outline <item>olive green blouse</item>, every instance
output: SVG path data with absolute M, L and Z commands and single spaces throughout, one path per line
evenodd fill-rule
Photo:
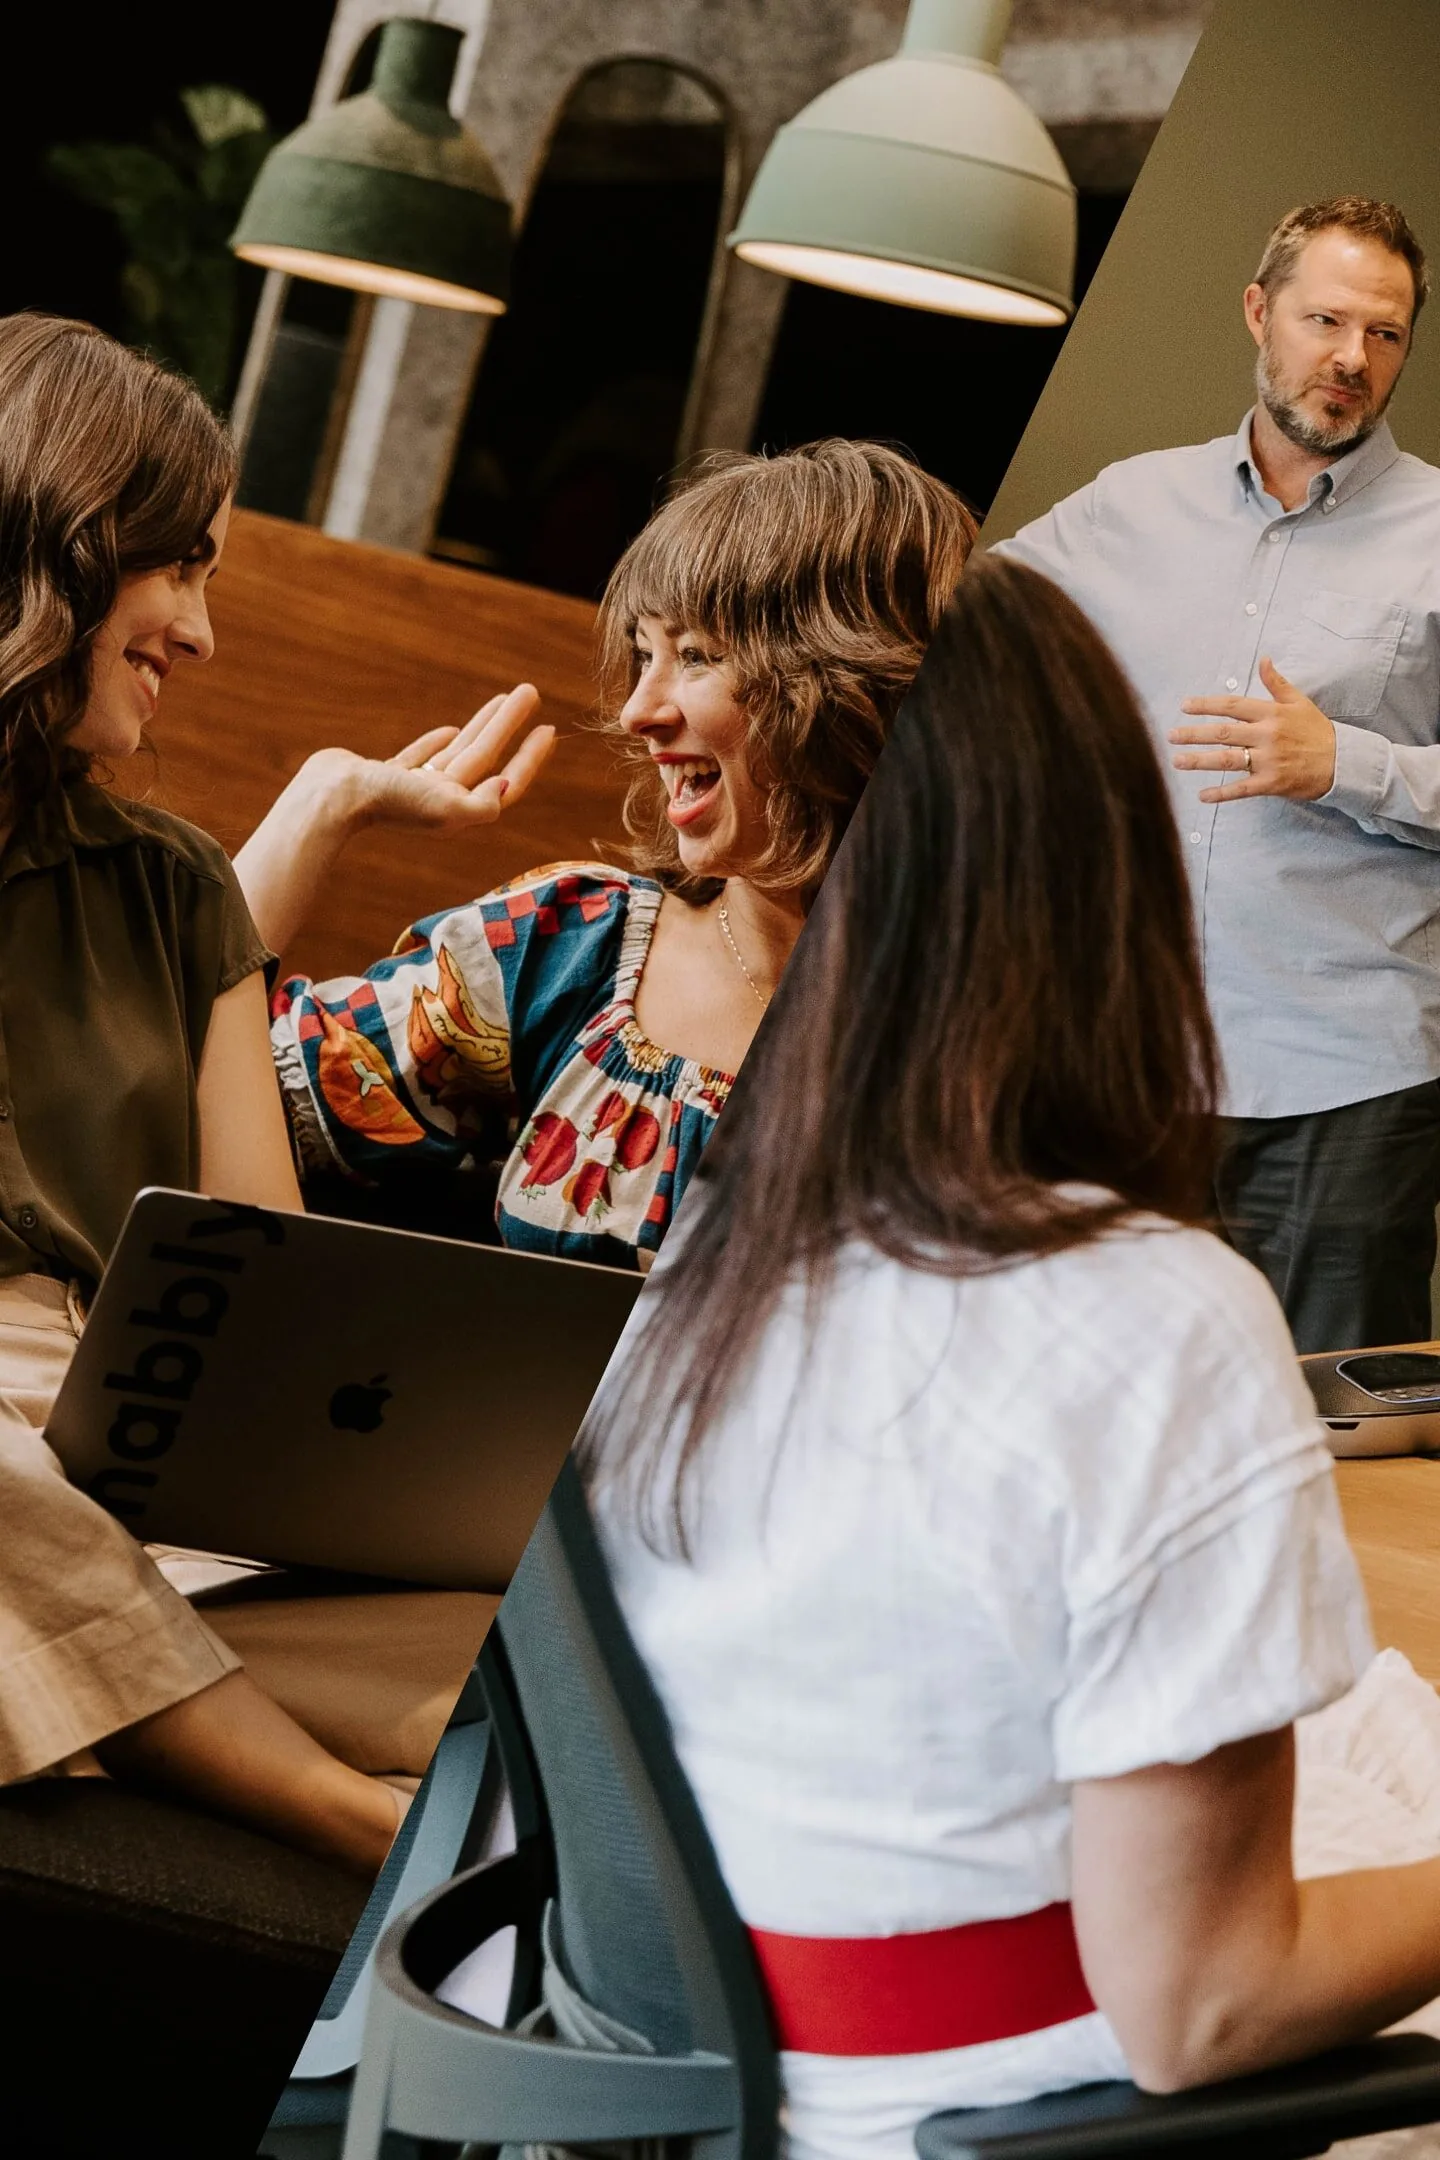
M 195 1188 L 200 1164 L 196 1076 L 214 1001 L 269 960 L 225 853 L 213 839 L 174 816 L 83 782 L 66 789 L 18 825 L 0 850 L 0 1278 L 38 1269 L 91 1283 L 98 1278 L 133 1196 L 144 1185 Z

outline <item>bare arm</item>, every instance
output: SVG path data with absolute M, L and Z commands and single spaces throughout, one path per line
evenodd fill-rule
M 444 834 L 493 822 L 524 793 L 554 748 L 555 730 L 547 725 L 533 728 L 506 759 L 506 753 L 538 708 L 538 694 L 524 683 L 481 708 L 463 730 L 444 728 L 429 732 L 387 760 L 369 759 L 339 748 L 318 751 L 305 762 L 235 859 L 235 868 L 257 927 L 271 949 L 283 953 L 310 915 L 341 852 L 357 832 L 376 824 Z
M 197 1079 L 200 1126 L 200 1183 L 207 1195 L 280 1210 L 300 1211 L 302 1205 L 269 1040 L 264 974 L 256 970 L 215 1001 Z
M 1074 1788 L 1073 1901 L 1082 1959 L 1094 1999 L 1111 2021 L 1138 2084 L 1165 2092 L 1242 2074 L 1372 2033 L 1440 1994 L 1440 1860 L 1295 1883 L 1291 1858 L 1294 1770 L 1293 1728 L 1224 1746 L 1194 1766 L 1160 1766 Z

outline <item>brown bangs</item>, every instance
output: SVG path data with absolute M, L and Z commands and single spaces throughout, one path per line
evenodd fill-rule
M 898 706 L 957 582 L 975 535 L 975 522 L 957 496 L 890 446 L 834 439 L 774 456 L 714 456 L 657 512 L 618 564 L 602 601 L 599 628 L 604 724 L 619 735 L 619 713 L 637 678 L 633 629 L 643 615 L 696 634 L 723 652 L 747 717 L 749 769 L 771 796 L 771 845 L 750 879 L 764 889 L 812 892 L 818 885 L 859 798 Z M 654 765 L 637 743 L 624 813 L 634 866 L 696 902 L 711 896 L 712 885 L 685 877 Z

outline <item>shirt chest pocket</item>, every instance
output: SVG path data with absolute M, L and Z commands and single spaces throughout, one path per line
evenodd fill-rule
M 1331 719 L 1359 720 L 1372 716 L 1380 705 L 1407 622 L 1407 611 L 1402 605 L 1316 587 L 1303 600 L 1300 614 L 1287 632 L 1284 656 L 1277 650 L 1274 657 L 1282 671 Z

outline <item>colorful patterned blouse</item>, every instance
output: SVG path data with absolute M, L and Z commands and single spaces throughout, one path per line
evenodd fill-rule
M 481 898 L 423 919 L 363 978 L 287 981 L 276 996 L 273 1042 L 304 1169 L 342 1171 L 365 1183 L 505 1157 L 495 1215 L 505 1245 L 634 1268 L 657 1249 L 730 1087 L 730 1076 L 652 1045 L 635 1023 L 634 1001 L 663 896 L 658 883 L 601 865 L 569 864 L 542 868 Z

